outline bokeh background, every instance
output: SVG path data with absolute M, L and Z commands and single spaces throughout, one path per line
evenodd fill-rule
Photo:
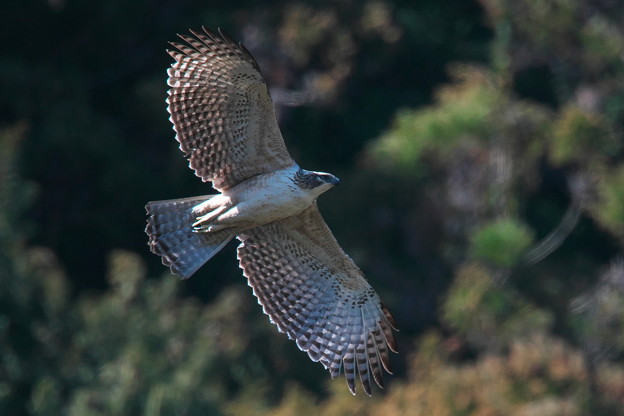
M 24 0 L 2 2 L 0 12 L 0 413 L 8 415 L 481 415 L 624 415 L 624 3 L 617 0 L 441 0 L 133 1 Z M 400 354 L 391 356 L 396 375 L 387 377 L 387 390 L 351 397 L 342 378 L 334 380 L 267 321 L 237 266 L 233 242 L 188 281 L 179 282 L 147 251 L 144 202 L 210 193 L 210 187 L 193 176 L 177 147 L 165 107 L 168 40 L 200 26 L 221 27 L 248 47 L 258 60 L 271 91 L 286 142 L 294 158 L 305 168 L 332 172 L 342 179 L 341 187 L 322 196 L 319 206 L 340 243 L 360 266 L 398 320 Z

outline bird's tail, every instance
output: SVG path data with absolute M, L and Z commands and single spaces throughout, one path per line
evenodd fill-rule
M 193 212 L 193 208 L 213 197 L 213 194 L 195 197 L 171 200 L 149 202 L 146 207 L 148 217 L 145 231 L 149 237 L 148 245 L 153 253 L 161 256 L 163 264 L 169 267 L 173 273 L 184 279 L 189 277 L 223 248 L 236 235 L 230 230 L 225 230 L 214 232 L 197 232 L 193 230 L 193 224 L 196 220 L 196 216 Z

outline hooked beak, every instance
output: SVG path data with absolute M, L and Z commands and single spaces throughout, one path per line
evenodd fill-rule
M 340 184 L 340 179 L 333 175 L 332 174 L 327 182 L 335 186 Z

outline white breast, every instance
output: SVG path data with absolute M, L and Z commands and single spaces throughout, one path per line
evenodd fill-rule
M 256 176 L 245 181 L 229 190 L 223 193 L 235 202 L 237 220 L 261 225 L 298 214 L 311 205 L 316 197 L 311 191 L 300 188 L 293 180 L 295 174 L 300 168 L 296 166 L 266 174 Z

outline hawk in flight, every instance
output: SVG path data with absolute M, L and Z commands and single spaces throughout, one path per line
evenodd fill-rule
M 332 174 L 303 170 L 289 155 L 277 123 L 271 98 L 257 63 L 247 49 L 222 32 L 214 33 L 204 28 L 202 32 L 191 31 L 193 36 L 179 35 L 185 43 L 170 43 L 178 50 L 168 51 L 175 61 L 168 71 L 168 109 L 180 148 L 197 176 L 206 182 L 210 181 L 219 194 L 171 200 L 150 202 L 146 205 L 149 246 L 175 274 L 185 279 L 193 274 L 235 237 L 241 242 L 237 249 L 239 263 L 255 295 L 272 322 L 315 361 L 320 361 L 334 379 L 343 370 L 350 390 L 355 395 L 355 379 L 359 375 L 364 391 L 371 395 L 371 378 L 383 388 L 382 368 L 390 373 L 389 350 L 398 352 L 393 332 L 397 327 L 394 319 L 353 261 L 340 247 L 318 210 L 315 199 L 340 182 Z

